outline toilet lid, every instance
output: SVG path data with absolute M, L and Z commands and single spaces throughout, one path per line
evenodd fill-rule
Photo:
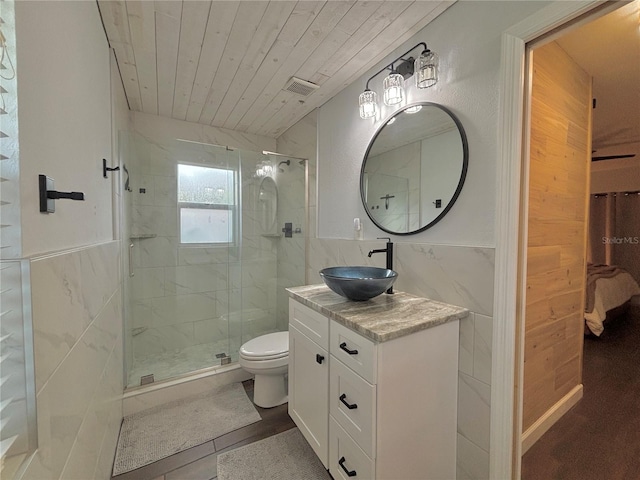
M 277 358 L 281 358 L 288 355 L 289 351 L 289 333 L 287 331 L 263 335 L 255 338 L 243 344 L 240 350 L 240 355 L 246 358 L 260 359 L 268 358 L 272 359 Z

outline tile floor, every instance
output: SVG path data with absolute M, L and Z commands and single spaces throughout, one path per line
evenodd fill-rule
M 112 480 L 211 480 L 217 478 L 216 466 L 217 454 L 234 449 L 277 434 L 285 431 L 296 426 L 287 413 L 287 403 L 280 406 L 268 409 L 255 406 L 261 417 L 260 421 L 221 436 L 207 442 L 130 472 L 113 477 Z M 253 399 L 253 379 L 242 383 L 249 397 Z
M 171 378 L 201 369 L 220 365 L 220 359 L 214 356 L 219 353 L 225 353 L 229 355 L 229 344 L 227 340 L 197 345 L 160 353 L 151 354 L 141 358 L 136 358 L 128 376 L 128 387 L 135 387 L 140 385 L 140 377 L 146 375 L 153 374 L 156 381 Z M 237 347 L 231 354 L 233 362 L 238 360 Z

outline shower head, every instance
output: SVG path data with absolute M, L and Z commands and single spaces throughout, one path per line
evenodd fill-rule
M 288 160 L 279 162 L 278 165 L 278 171 L 282 173 L 284 173 L 284 169 L 280 167 L 281 164 L 285 164 L 289 167 L 291 162 L 289 158 Z

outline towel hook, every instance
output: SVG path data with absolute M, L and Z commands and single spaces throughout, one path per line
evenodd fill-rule
M 119 166 L 111 168 L 112 167 L 107 167 L 107 160 L 103 158 L 103 177 L 108 179 L 107 172 L 112 171 L 119 171 L 120 169 L 120 167 Z

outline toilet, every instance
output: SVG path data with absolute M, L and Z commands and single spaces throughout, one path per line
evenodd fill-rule
M 258 406 L 265 408 L 275 407 L 288 401 L 287 383 L 285 375 L 288 371 L 289 347 L 289 334 L 287 330 L 283 332 L 271 333 L 254 338 L 241 346 L 239 356 L 239 363 L 244 370 L 255 375 L 254 388 L 254 403 Z

